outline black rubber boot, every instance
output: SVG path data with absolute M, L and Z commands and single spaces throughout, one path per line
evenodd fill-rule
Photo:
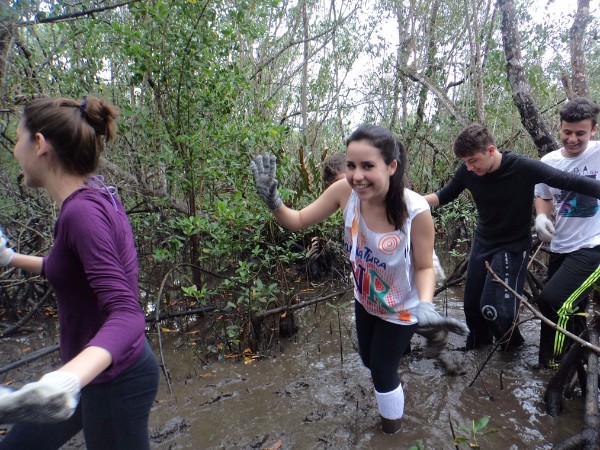
M 382 431 L 386 434 L 394 434 L 399 431 L 401 427 L 402 419 L 387 419 L 383 417 L 381 417 Z

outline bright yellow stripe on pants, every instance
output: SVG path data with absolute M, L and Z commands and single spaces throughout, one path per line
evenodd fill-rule
M 584 282 L 582 285 L 573 292 L 561 307 L 558 312 L 558 318 L 557 325 L 564 329 L 567 329 L 567 324 L 569 320 L 573 306 L 573 303 L 600 278 L 600 265 Z M 561 354 L 564 346 L 565 335 L 557 331 L 556 331 L 555 336 L 553 358 Z

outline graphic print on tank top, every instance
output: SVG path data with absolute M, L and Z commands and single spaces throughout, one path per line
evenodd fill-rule
M 346 221 L 345 249 L 349 256 L 351 262 L 356 297 L 369 313 L 401 322 L 410 322 L 415 321 L 406 306 L 406 302 L 409 298 L 411 293 L 410 272 L 410 251 L 407 247 L 406 233 L 398 230 L 385 233 L 377 233 L 370 230 L 361 216 L 359 202 L 349 205 Z

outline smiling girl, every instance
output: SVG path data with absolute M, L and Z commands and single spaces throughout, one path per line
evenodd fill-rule
M 404 409 L 404 392 L 398 373 L 400 359 L 405 353 L 418 324 L 424 326 L 448 328 L 452 331 L 464 332 L 464 326 L 457 321 L 441 317 L 433 307 L 435 279 L 432 258 L 434 239 L 434 227 L 428 204 L 423 197 L 405 187 L 406 149 L 389 130 L 373 125 L 363 125 L 354 131 L 346 141 L 347 178 L 335 182 L 314 202 L 301 210 L 294 210 L 284 205 L 277 192 L 276 161 L 273 155 L 259 156 L 251 163 L 259 195 L 271 210 L 279 223 L 291 231 L 301 230 L 323 221 L 340 209 L 343 213 L 345 224 L 344 245 L 351 263 L 354 283 L 355 314 L 360 356 L 365 366 L 370 369 L 384 433 L 398 432 Z

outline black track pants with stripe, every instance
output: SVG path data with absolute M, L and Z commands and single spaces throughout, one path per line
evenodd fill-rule
M 540 296 L 539 303 L 540 311 L 549 319 L 563 328 L 577 335 L 585 329 L 586 323 L 585 317 L 577 313 L 584 313 L 588 302 L 588 295 L 590 291 L 600 278 L 600 246 L 592 248 L 584 248 L 568 254 L 551 253 L 548 268 L 548 280 Z M 540 336 L 539 361 L 541 365 L 554 365 L 570 344 L 569 339 L 542 322 Z

